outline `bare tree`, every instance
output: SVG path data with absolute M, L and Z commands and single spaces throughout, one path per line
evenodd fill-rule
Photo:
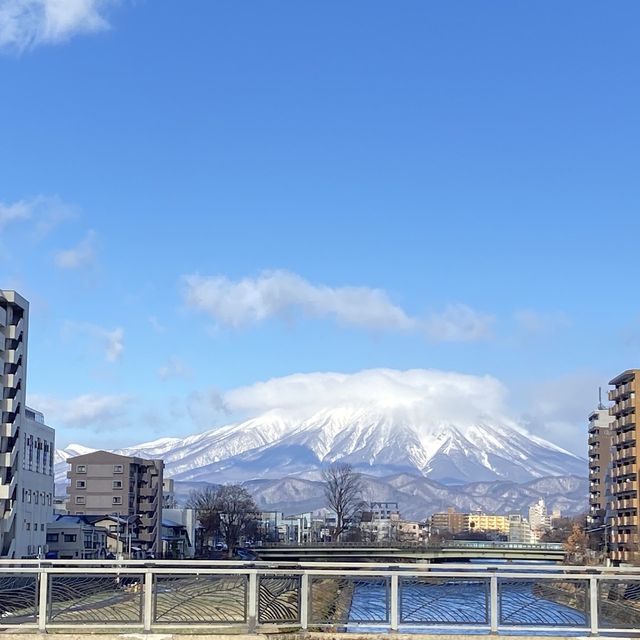
M 362 506 L 362 482 L 360 474 L 354 471 L 351 465 L 346 463 L 335 463 L 324 469 L 322 474 L 325 485 L 324 492 L 328 505 L 336 514 L 336 525 L 332 534 L 338 542 L 341 536 L 346 529 L 350 520 Z
M 188 505 L 197 511 L 199 520 L 208 535 L 220 536 L 227 546 L 228 554 L 231 559 L 241 537 L 253 531 L 259 510 L 250 493 L 240 485 L 235 484 L 216 487 L 208 486 L 192 492 L 188 501 Z
M 582 565 L 587 562 L 588 554 L 588 546 L 589 542 L 588 537 L 584 529 L 579 523 L 575 522 L 572 527 L 571 533 L 568 536 L 563 545 L 566 553 L 565 559 L 565 563 L 569 564 Z

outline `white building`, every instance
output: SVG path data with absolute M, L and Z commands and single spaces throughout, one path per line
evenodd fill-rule
M 508 516 L 509 524 L 509 529 L 508 536 L 509 542 L 529 544 L 538 542 L 538 538 L 532 530 L 531 526 L 527 519 L 518 514 L 512 514 Z
M 537 503 L 530 506 L 529 511 L 529 521 L 531 528 L 535 535 L 539 537 L 551 528 L 551 518 L 548 513 L 546 504 L 543 498 L 540 498 Z
M 0 399 L 1 408 L 0 429 L 0 557 L 15 558 L 34 556 L 45 551 L 46 541 L 46 524 L 52 519 L 54 486 L 53 461 L 55 446 L 54 430 L 45 425 L 43 415 L 25 406 L 27 372 L 28 302 L 13 291 L 0 290 L 0 388 L 2 392 Z

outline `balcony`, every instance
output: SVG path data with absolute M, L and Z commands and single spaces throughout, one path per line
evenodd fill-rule
M 14 445 L 14 446 L 10 452 L 0 454 L 0 467 L 11 468 L 14 466 L 18 451 L 18 447 Z
M 9 484 L 0 484 L 0 499 L 8 500 L 12 498 L 17 482 L 17 477 L 13 476 Z
M 612 506 L 614 510 L 628 510 L 637 507 L 637 498 L 614 498 L 612 501 Z
M 7 398 L 0 400 L 0 410 L 11 413 L 15 413 L 19 407 L 20 403 L 19 399 L 14 397 L 15 398 Z
M 636 422 L 635 413 L 630 414 L 626 414 L 617 419 L 614 426 L 615 429 L 627 427 L 631 426 L 635 426 Z
M 15 374 L 5 374 L 4 377 L 4 386 L 8 388 L 15 388 L 21 383 L 22 377 Z
M 629 475 L 638 475 L 638 466 L 636 462 L 631 464 L 625 464 L 621 466 L 617 467 L 612 470 L 612 476 L 614 479 L 622 477 Z
M 611 441 L 612 446 L 619 446 L 628 443 L 635 443 L 636 439 L 636 430 L 632 429 L 618 434 L 613 437 Z
M 3 423 L 0 423 L 0 437 L 14 438 L 17 432 L 18 426 L 17 422 L 7 422 Z
M 19 338 L 23 331 L 24 324 L 24 320 L 22 317 L 17 323 L 13 325 L 9 325 L 6 332 L 6 338 L 15 340 Z
M 625 449 L 621 449 L 615 452 L 613 458 L 614 462 L 618 462 L 631 459 L 636 457 L 636 446 L 632 446 Z
M 632 491 L 634 492 L 637 491 L 637 486 L 638 486 L 636 481 L 622 481 L 624 482 L 619 482 L 613 485 L 612 488 L 614 495 L 619 495 L 623 493 L 628 493 Z
M 20 342 L 15 349 L 11 349 L 6 351 L 5 358 L 5 362 L 9 364 L 17 364 L 19 360 L 23 357 L 24 343 Z

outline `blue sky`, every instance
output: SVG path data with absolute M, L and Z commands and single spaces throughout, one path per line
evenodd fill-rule
M 410 1 L 301 1 L 0 0 L 0 288 L 17 288 L 32 302 L 28 395 L 46 411 L 61 446 L 73 442 L 106 447 L 195 432 L 231 419 L 219 411 L 226 392 L 259 381 L 300 372 L 425 368 L 495 376 L 508 388 L 508 404 L 538 433 L 581 453 L 585 417 L 597 400 L 597 385 L 640 362 L 640 301 L 624 285 L 638 278 L 640 87 L 637 2 Z

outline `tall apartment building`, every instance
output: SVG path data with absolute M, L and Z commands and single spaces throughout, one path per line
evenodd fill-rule
M 448 533 L 453 534 L 457 534 L 465 530 L 465 514 L 456 511 L 453 507 L 449 507 L 447 512 L 436 513 L 431 516 L 430 523 L 431 533 L 442 534 Z
M 589 510 L 587 518 L 587 525 L 592 549 L 604 550 L 606 546 L 606 541 L 609 537 L 608 523 L 606 517 L 608 506 L 607 501 L 611 491 L 611 467 L 612 425 L 614 418 L 601 403 L 597 409 L 590 414 L 588 420 L 589 489 Z
M 537 502 L 531 505 L 528 510 L 529 516 L 528 520 L 531 528 L 536 535 L 536 536 L 540 537 L 551 528 L 551 517 L 548 511 L 544 498 L 540 498 Z
M 68 512 L 73 515 L 105 515 L 138 516 L 137 525 L 132 532 L 134 544 L 156 554 L 161 553 L 161 527 L 163 496 L 163 476 L 164 464 L 162 460 L 148 460 L 136 457 L 129 457 L 101 451 L 91 453 L 69 458 L 70 469 L 67 474 L 70 481 L 67 490 L 69 495 Z
M 611 453 L 611 517 L 610 556 L 612 560 L 624 563 L 640 564 L 640 550 L 638 525 L 639 495 L 638 490 L 640 479 L 638 469 L 637 446 L 636 407 L 640 370 L 631 368 L 611 380 L 609 384 L 615 388 L 609 392 L 609 399 L 613 404 L 609 410 L 614 420 L 612 424 Z
M 43 415 L 26 407 L 27 355 L 29 303 L 14 291 L 0 290 L 0 387 L 1 391 L 0 446 L 0 557 L 13 558 L 34 556 L 45 551 L 46 539 L 45 525 L 52 518 L 54 485 L 53 462 L 55 447 L 54 430 L 45 425 Z

